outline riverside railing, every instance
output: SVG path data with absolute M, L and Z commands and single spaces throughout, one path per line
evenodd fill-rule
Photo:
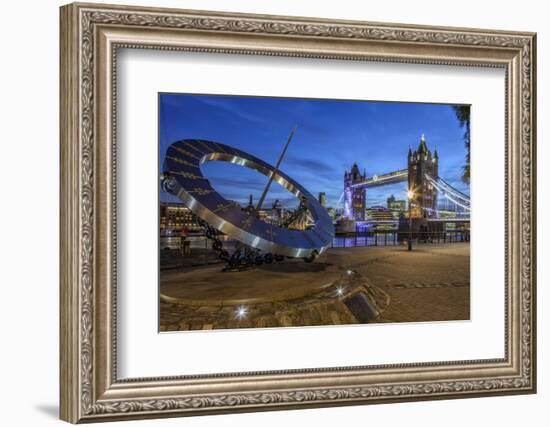
M 400 245 L 407 242 L 410 234 L 406 231 L 397 231 L 389 230 L 387 231 L 380 231 L 348 233 L 338 233 L 333 240 L 331 247 L 336 248 L 355 247 L 378 246 L 393 246 Z M 470 242 L 470 234 L 469 230 L 448 230 L 446 231 L 438 231 L 434 232 L 424 231 L 417 231 L 412 233 L 413 242 L 417 244 L 424 244 L 451 243 Z

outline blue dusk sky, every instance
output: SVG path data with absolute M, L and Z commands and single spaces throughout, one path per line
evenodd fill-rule
M 340 198 L 343 191 L 344 170 L 350 170 L 354 162 L 370 176 L 379 175 L 407 167 L 407 156 L 409 145 L 416 149 L 423 133 L 430 151 L 436 147 L 439 155 L 439 176 L 461 191 L 469 195 L 469 186 L 461 181 L 462 169 L 465 163 L 466 153 L 463 137 L 464 133 L 451 106 L 442 104 L 408 103 L 368 101 L 177 94 L 159 94 L 159 158 L 161 171 L 166 150 L 172 143 L 182 139 L 202 139 L 215 141 L 241 149 L 275 166 L 294 125 L 298 126 L 280 169 L 302 185 L 316 197 L 320 191 L 327 194 L 327 206 L 341 208 Z M 264 188 L 268 178 L 256 172 L 227 162 L 209 162 L 202 165 L 202 171 L 216 190 L 226 198 L 246 205 L 251 193 L 256 203 Z M 367 206 L 385 205 L 388 197 L 393 194 L 399 199 L 405 199 L 407 184 L 402 183 L 367 189 Z M 274 182 L 263 206 L 269 206 L 278 198 L 287 207 L 295 207 L 297 203 L 293 195 Z M 160 191 L 161 201 L 179 201 L 176 198 Z

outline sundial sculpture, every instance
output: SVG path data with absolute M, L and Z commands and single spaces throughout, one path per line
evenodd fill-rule
M 285 257 L 294 258 L 302 258 L 307 262 L 311 262 L 331 244 L 334 236 L 334 226 L 325 208 L 301 185 L 278 169 L 293 135 L 294 129 L 275 167 L 252 155 L 233 147 L 212 141 L 191 139 L 180 140 L 170 145 L 166 152 L 161 183 L 164 190 L 178 197 L 199 219 L 200 224 L 205 227 L 207 237 L 213 240 L 213 249 L 218 251 L 220 258 L 226 261 L 228 270 L 237 270 L 274 261 L 282 261 Z M 238 203 L 226 199 L 213 188 L 207 178 L 203 176 L 200 165 L 209 161 L 225 161 L 255 170 L 268 177 L 269 179 L 257 207 L 250 209 L 242 208 Z M 300 205 L 293 217 L 308 211 L 313 223 L 311 227 L 301 230 L 291 228 L 292 217 L 284 223 L 274 224 L 263 221 L 258 213 L 273 179 L 301 200 Z M 223 243 L 217 238 L 220 232 L 239 242 L 235 251 L 230 255 L 223 247 Z

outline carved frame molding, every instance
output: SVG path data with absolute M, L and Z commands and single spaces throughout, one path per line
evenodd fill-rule
M 535 34 L 344 21 L 86 4 L 71 4 L 61 8 L 61 277 L 61 419 L 77 422 L 320 406 L 476 396 L 507 393 L 534 393 L 536 380 L 535 301 Z M 506 168 L 506 337 L 504 359 L 354 367 L 165 378 L 116 379 L 116 159 L 116 51 L 120 47 L 358 60 L 481 66 L 507 69 Z M 299 386 L 288 386 L 289 379 Z

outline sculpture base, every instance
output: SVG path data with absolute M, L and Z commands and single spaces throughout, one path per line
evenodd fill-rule
M 387 294 L 371 284 L 359 273 L 335 264 L 322 262 L 306 263 L 301 260 L 291 260 L 283 262 L 264 265 L 232 275 L 222 272 L 219 266 L 207 266 L 188 272 L 163 272 L 161 283 L 161 330 L 174 330 L 292 326 L 365 323 L 376 318 L 390 302 Z

